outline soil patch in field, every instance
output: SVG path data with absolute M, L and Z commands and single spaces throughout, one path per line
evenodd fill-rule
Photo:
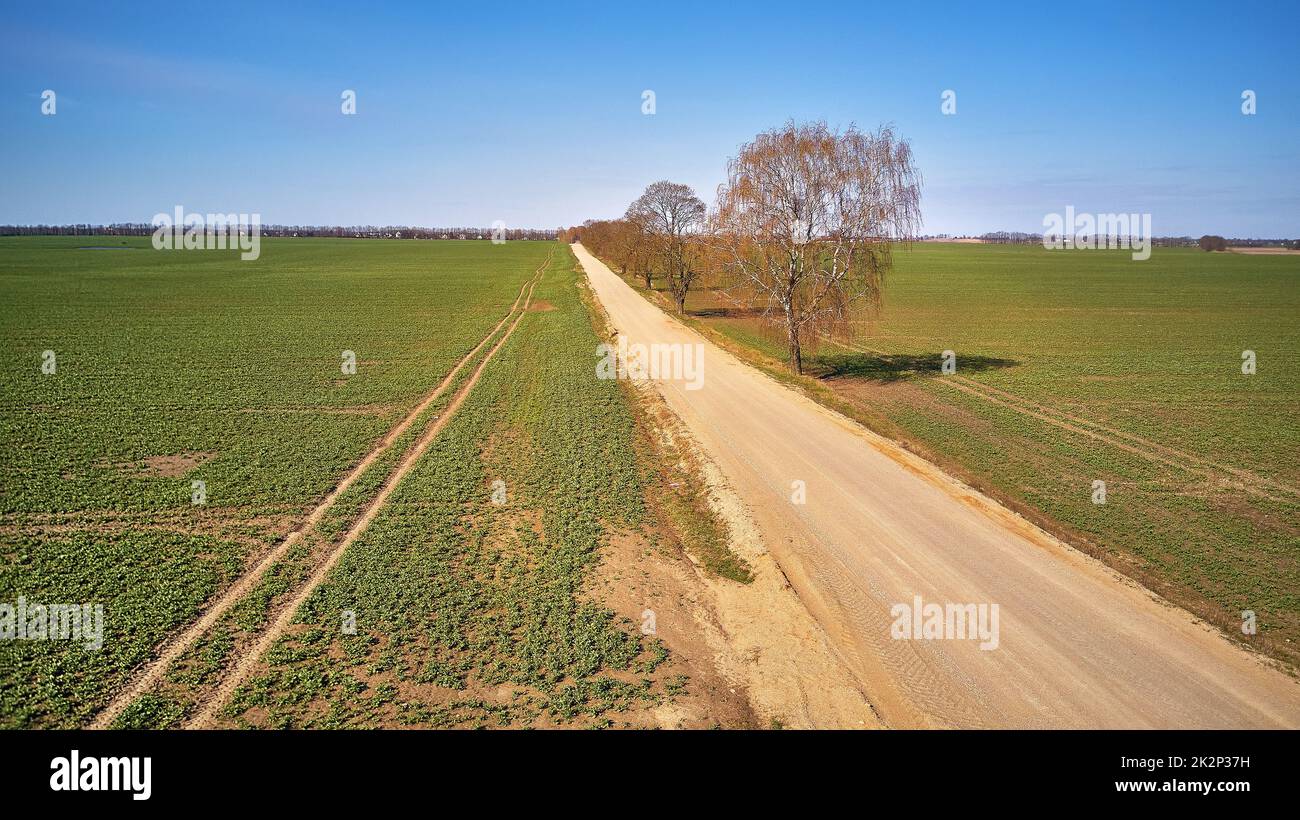
M 123 462 L 110 464 L 112 468 L 127 474 L 143 477 L 176 478 L 182 477 L 204 463 L 209 461 L 217 455 L 213 452 L 187 452 L 177 454 L 153 456 L 134 462 Z

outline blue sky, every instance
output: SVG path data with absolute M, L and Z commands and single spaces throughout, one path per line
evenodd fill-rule
M 645 185 L 662 177 L 690 184 L 710 203 L 730 157 L 754 134 L 793 118 L 872 128 L 887 121 L 912 142 L 924 179 L 925 233 L 974 233 L 1002 229 L 1038 232 L 1050 212 L 1150 212 L 1156 235 L 1300 236 L 1300 3 L 1130 3 L 1107 5 L 868 4 L 663 4 L 216 4 L 200 12 L 96 3 L 9 3 L 0 26 L 0 223 L 147 221 L 159 211 L 258 212 L 266 223 L 469 225 L 551 227 L 620 214 Z M 57 92 L 57 115 L 40 115 L 42 90 Z M 357 91 L 357 115 L 340 114 L 342 90 Z M 1257 114 L 1241 114 L 1242 90 L 1257 92 Z M 956 91 L 957 114 L 941 114 L 941 93 Z M 645 89 L 656 92 L 656 114 L 640 113 Z

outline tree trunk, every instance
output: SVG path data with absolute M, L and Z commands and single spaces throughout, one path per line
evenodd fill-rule
M 787 311 L 787 329 L 789 364 L 792 370 L 797 374 L 803 375 L 801 347 L 798 330 L 793 321 L 793 317 Z
M 646 290 L 652 290 L 652 273 L 646 270 L 643 274 L 645 285 Z
M 789 363 L 792 370 L 797 374 L 802 375 L 802 359 L 798 325 L 796 324 L 793 307 L 793 285 L 787 285 L 782 303 L 787 332 Z

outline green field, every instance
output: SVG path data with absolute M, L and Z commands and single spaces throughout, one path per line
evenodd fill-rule
M 102 238 L 0 239 L 2 371 L 0 462 L 0 601 L 102 603 L 106 610 L 104 648 L 93 653 L 67 641 L 0 641 L 0 726 L 71 726 L 85 724 L 167 636 L 192 621 L 210 599 L 295 526 L 351 467 L 505 317 L 523 284 L 555 254 L 537 295 L 553 309 L 530 314 L 374 526 L 314 597 L 302 620 L 336 622 L 340 605 L 357 612 L 358 634 L 338 644 L 349 664 L 318 654 L 301 670 L 271 669 L 285 688 L 258 713 L 261 723 L 367 724 L 380 711 L 388 723 L 480 723 L 493 711 L 448 700 L 444 712 L 414 713 L 379 682 L 344 681 L 353 664 L 395 670 L 392 684 L 415 679 L 461 690 L 470 676 L 528 686 L 527 711 L 559 721 L 585 714 L 592 720 L 619 699 L 648 696 L 649 679 L 613 684 L 598 675 L 605 666 L 651 670 L 659 653 L 578 593 L 605 519 L 636 520 L 640 488 L 629 443 L 630 417 L 617 385 L 585 379 L 596 335 L 577 296 L 569 251 L 555 243 L 264 240 L 260 260 L 245 262 L 225 252 L 154 252 L 145 238 L 120 240 L 125 250 L 91 250 Z M 176 692 L 200 692 L 217 677 L 230 650 L 265 626 L 267 617 L 375 493 L 403 451 L 446 404 L 445 396 L 354 485 L 301 548 L 295 549 L 168 676 L 164 686 L 132 706 L 119 725 L 174 725 L 194 704 Z M 509 481 L 511 505 L 484 510 L 489 474 Z M 239 702 L 265 704 L 264 677 Z M 206 482 L 206 504 L 191 503 L 194 480 Z M 340 369 L 345 349 L 356 352 L 356 374 Z M 57 370 L 41 373 L 44 350 L 56 351 Z M 322 715 L 294 709 L 299 701 L 328 705 Z M 333 636 L 313 631 L 295 639 L 319 645 Z M 286 645 L 275 660 L 304 654 Z M 516 647 L 506 638 L 520 631 L 529 638 Z
M 1300 256 L 1253 256 L 1156 247 L 1150 260 L 1139 263 L 1120 251 L 1046 251 L 1042 247 L 921 243 L 897 255 L 879 319 L 855 333 L 849 346 L 826 344 L 810 359 L 814 393 L 920 452 L 1239 637 L 1242 610 L 1255 611 L 1260 633 L 1247 640 L 1295 663 L 1300 655 L 1300 365 Z M 687 302 L 696 320 L 743 347 L 780 360 L 784 348 L 752 319 L 739 316 L 707 289 Z M 955 376 L 940 375 L 944 350 L 956 353 Z M 1257 354 L 1257 374 L 1242 375 L 1244 350 Z M 1106 482 L 1106 504 L 1092 503 L 1094 480 Z
M 633 421 L 616 382 L 592 380 L 592 356 L 597 340 L 575 284 L 574 263 L 566 248 L 563 262 L 550 269 L 533 296 L 547 309 L 529 313 L 442 434 L 363 536 L 299 615 L 300 629 L 270 652 L 265 670 L 240 691 L 225 713 L 233 724 L 275 727 L 605 725 L 635 702 L 656 702 L 663 687 L 651 676 L 664 658 L 661 647 L 615 621 L 609 611 L 577 594 L 595 563 L 604 524 L 630 526 L 644 517 L 640 478 L 633 447 Z M 358 612 L 357 635 L 341 635 L 337 625 L 344 609 Z M 495 479 L 505 482 L 507 503 L 492 505 L 488 488 Z
M 128 250 L 89 250 L 103 238 L 0 238 L 2 401 L 0 405 L 0 602 L 99 603 L 105 607 L 104 648 L 91 652 L 69 641 L 0 641 L 0 727 L 85 726 L 157 652 L 291 531 L 464 358 L 449 388 L 396 437 L 300 540 L 115 720 L 117 727 L 179 727 L 216 702 L 218 725 L 268 727 L 647 725 L 644 714 L 685 690 L 674 656 L 587 592 L 611 532 L 647 532 L 663 522 L 711 574 L 747 581 L 716 528 L 655 459 L 624 385 L 591 378 L 597 337 L 570 251 L 560 243 L 269 239 L 255 263 L 224 252 L 153 252 L 147 238 L 119 240 Z M 1300 257 L 1243 256 L 1160 249 L 1141 264 L 1118 252 L 1049 252 L 1033 247 L 921 244 L 899 255 L 879 321 L 812 354 L 805 387 L 1233 633 L 1244 609 L 1257 612 L 1260 634 L 1245 640 L 1295 663 L 1300 637 L 1300 328 Z M 779 374 L 780 343 L 704 289 L 687 302 L 695 321 Z M 291 603 L 484 361 L 481 377 L 356 540 L 298 610 Z M 216 696 L 231 668 L 285 611 L 293 622 L 228 701 Z M 530 310 L 511 311 L 516 298 L 541 269 Z M 957 373 L 939 374 L 941 351 L 955 351 Z M 1255 350 L 1259 372 L 1242 375 L 1241 352 Z M 356 374 L 341 372 L 343 350 L 356 352 Z M 1095 480 L 1106 482 L 1106 504 L 1091 503 Z M 206 503 L 192 504 L 193 481 L 206 483 Z M 505 482 L 506 504 L 490 501 L 495 480 Z M 42 373 L 43 351 L 56 352 L 56 372 Z

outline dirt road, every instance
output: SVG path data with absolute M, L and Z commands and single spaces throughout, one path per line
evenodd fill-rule
M 574 249 L 611 321 L 630 343 L 702 345 L 703 378 L 656 379 L 660 392 L 747 503 L 783 570 L 859 679 L 885 723 L 892 726 L 1025 727 L 1300 727 L 1300 684 L 1206 625 L 947 476 L 929 464 L 737 361 L 645 300 L 579 245 Z M 997 606 L 996 649 L 989 640 L 954 637 L 951 629 L 925 639 L 892 638 L 896 604 L 912 608 L 918 595 L 922 604 L 984 606 L 985 618 Z

